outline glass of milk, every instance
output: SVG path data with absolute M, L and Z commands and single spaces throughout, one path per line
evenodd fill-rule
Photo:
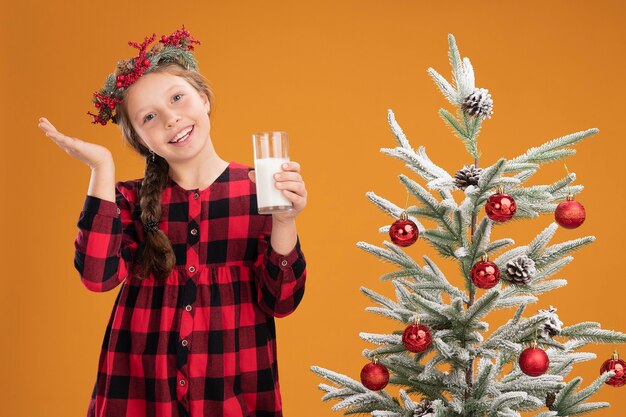
M 256 177 L 257 205 L 259 214 L 270 214 L 292 210 L 292 204 L 275 185 L 274 174 L 282 171 L 282 164 L 289 161 L 287 132 L 274 131 L 276 132 L 261 132 L 253 134 L 254 158 Z

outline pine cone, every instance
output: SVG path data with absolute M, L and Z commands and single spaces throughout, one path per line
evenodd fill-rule
M 475 88 L 473 92 L 466 98 L 464 100 L 461 107 L 464 112 L 472 116 L 476 115 L 481 117 L 490 118 L 493 111 L 493 102 L 487 89 Z
M 165 46 L 163 43 L 159 42 L 158 42 L 152 46 L 150 52 L 152 54 L 157 54 L 163 50 Z
M 425 399 L 419 404 L 413 412 L 413 417 L 427 417 L 433 415 L 435 411 L 432 407 L 432 403 L 429 401 Z
M 110 108 L 106 107 L 104 108 L 102 108 L 99 113 L 100 119 L 105 122 L 108 122 L 112 117 L 112 111 Z
M 128 63 L 128 62 L 122 59 L 118 61 L 116 68 L 116 72 L 119 72 L 123 73 L 127 71 Z
M 556 399 L 556 394 L 551 392 L 548 392 L 546 398 L 546 405 L 548 408 L 548 409 L 552 410 L 552 406 L 553 406 Z
M 454 183 L 459 189 L 464 190 L 470 185 L 477 186 L 482 169 L 480 168 L 476 168 L 473 164 L 469 166 L 465 165 L 463 168 L 456 172 L 455 177 Z
M 506 264 L 506 277 L 509 282 L 519 285 L 528 284 L 536 272 L 534 261 L 525 255 L 523 255 L 511 261 Z
M 551 305 L 549 310 L 539 310 L 540 313 L 544 313 L 546 317 L 545 322 L 541 324 L 540 329 L 539 337 L 548 340 L 557 335 L 561 333 L 563 323 L 560 320 L 557 314 L 554 313 L 558 310 Z

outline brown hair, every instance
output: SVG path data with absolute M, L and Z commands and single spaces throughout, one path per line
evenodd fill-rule
M 141 216 L 141 222 L 145 224 L 151 221 L 158 222 L 161 216 L 161 193 L 167 184 L 169 165 L 165 159 L 155 153 L 153 162 L 151 152 L 142 142 L 132 126 L 124 100 L 121 104 L 117 105 L 116 114 L 119 115 L 117 122 L 125 140 L 135 151 L 146 158 L 145 176 L 139 189 Z M 167 279 L 176 262 L 175 256 L 171 242 L 165 233 L 160 229 L 156 231 L 146 231 L 145 240 L 138 249 L 135 261 L 136 265 L 141 267 L 141 271 L 138 275 L 138 279 L 145 279 L 152 273 L 156 279 Z M 188 69 L 176 62 L 168 62 L 159 65 L 150 72 L 163 72 L 183 78 L 200 93 L 204 93 L 212 104 L 213 95 L 204 77 L 197 71 Z M 129 89 L 124 92 L 125 97 Z

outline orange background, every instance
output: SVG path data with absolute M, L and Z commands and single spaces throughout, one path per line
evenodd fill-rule
M 3 285 L 0 295 L 3 371 L 1 391 L 2 416 L 83 416 L 92 390 L 102 338 L 117 291 L 95 294 L 84 289 L 72 264 L 76 222 L 88 187 L 89 168 L 58 149 L 37 127 L 37 117 L 46 116 L 65 134 L 108 146 L 115 156 L 118 180 L 143 177 L 142 161 L 124 144 L 116 127 L 90 125 L 91 96 L 120 59 L 134 56 L 126 41 L 139 41 L 152 32 L 169 34 L 183 24 L 204 44 L 196 49 L 201 70 L 213 84 L 217 99 L 212 121 L 214 143 L 222 158 L 252 164 L 251 133 L 260 130 L 288 130 L 294 159 L 301 163 L 309 194 L 309 205 L 297 222 L 308 263 L 307 294 L 295 314 L 277 321 L 279 365 L 285 415 L 289 417 L 335 416 L 315 385 L 323 381 L 308 369 L 314 364 L 358 378 L 365 361 L 360 351 L 373 347 L 359 339 L 358 332 L 389 332 L 402 327 L 363 310 L 372 304 L 358 289 L 362 285 L 393 297 L 392 285 L 377 278 L 394 268 L 355 248 L 357 240 L 380 244 L 387 237 L 376 230 L 392 220 L 366 201 L 365 192 L 371 190 L 403 206 L 406 195 L 397 178 L 401 172 L 416 177 L 398 161 L 380 154 L 379 148 L 396 146 L 386 121 L 386 110 L 391 107 L 414 147 L 425 145 L 431 159 L 452 174 L 471 159 L 435 113 L 441 106 L 451 109 L 425 71 L 430 66 L 449 78 L 446 34 L 454 33 L 463 56 L 468 56 L 474 65 L 478 87 L 489 88 L 494 100 L 494 118 L 485 122 L 479 141 L 482 167 L 493 164 L 500 156 L 512 158 L 555 137 L 593 127 L 601 132 L 576 146 L 578 153 L 564 162 L 586 188 L 578 198 L 587 208 L 587 221 L 576 231 L 559 230 L 552 243 L 594 234 L 598 241 L 575 254 L 575 260 L 559 274 L 571 284 L 542 297 L 526 314 L 555 305 L 564 324 L 599 320 L 604 328 L 626 331 L 623 309 L 623 191 L 623 112 L 625 51 L 624 5 L 617 1 L 440 2 L 351 0 L 347 1 L 177 2 L 44 2 L 3 0 L 0 18 L 3 47 L 1 118 L 4 136 L 0 167 L 5 189 L 0 211 L 2 222 Z M 526 244 L 552 221 L 551 215 L 497 227 L 492 238 L 513 237 L 518 244 Z M 592 400 L 612 402 L 612 408 L 595 413 L 597 417 L 621 415 L 626 407 L 626 390 L 606 386 Z M 594 344 L 589 348 L 599 359 L 575 366 L 573 375 L 583 375 L 586 387 L 615 346 Z M 424 253 L 437 260 L 454 283 L 461 284 L 454 264 L 443 262 L 423 240 L 406 249 L 418 261 Z M 550 184 L 566 175 L 562 161 L 544 166 L 530 184 Z M 487 320 L 499 324 L 514 312 L 509 309 Z

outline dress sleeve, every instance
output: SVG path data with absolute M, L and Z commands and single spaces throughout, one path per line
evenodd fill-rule
M 306 275 L 306 263 L 305 258 L 301 250 L 299 237 L 293 250 L 285 255 L 278 254 L 271 246 L 272 215 L 268 215 L 263 232 L 258 241 L 258 255 L 255 265 L 255 278 L 257 286 L 257 300 L 262 310 L 268 314 L 279 318 L 291 314 L 299 304 L 304 294 Z
M 87 195 L 77 223 L 79 231 L 74 243 L 75 249 L 74 265 L 80 275 L 81 280 L 87 289 L 96 292 L 103 292 L 112 290 L 117 286 L 128 276 L 134 255 L 138 245 L 134 225 L 132 219 L 132 206 L 125 194 L 131 193 L 122 183 L 116 183 L 116 203 Z

